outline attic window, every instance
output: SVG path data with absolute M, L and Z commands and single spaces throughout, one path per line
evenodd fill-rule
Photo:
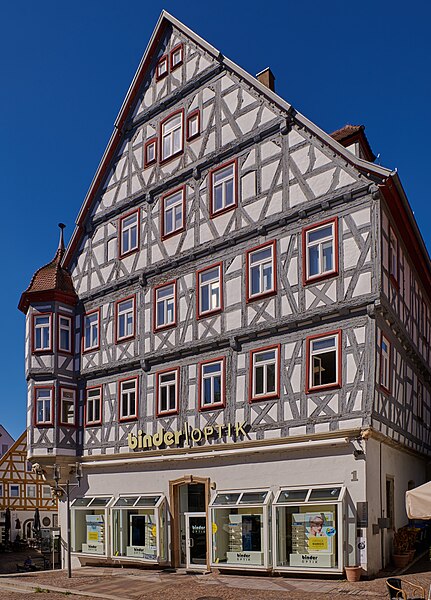
M 173 71 L 180 66 L 183 62 L 183 45 L 179 44 L 172 49 L 170 53 L 170 60 L 171 72 Z
M 200 113 L 198 109 L 190 114 L 187 118 L 187 141 L 191 141 L 200 135 Z
M 166 55 L 162 56 L 157 64 L 156 71 L 156 79 L 159 80 L 163 78 L 168 75 L 168 57 L 169 56 Z
M 157 138 L 152 138 L 145 143 L 144 162 L 144 166 L 145 168 L 156 162 L 157 158 Z
M 181 110 L 169 115 L 161 124 L 161 162 L 165 161 L 183 152 L 183 111 Z

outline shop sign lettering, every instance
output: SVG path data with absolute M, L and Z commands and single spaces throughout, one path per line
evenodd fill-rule
M 144 434 L 142 430 L 138 430 L 137 435 L 130 433 L 128 435 L 128 445 L 131 450 L 138 450 L 154 448 L 178 446 L 191 446 L 202 441 L 207 442 L 212 439 L 219 439 L 225 442 L 229 440 L 235 442 L 247 436 L 247 431 L 249 428 L 245 422 L 239 423 L 231 424 L 208 426 L 201 428 L 193 428 L 187 423 L 184 424 L 184 428 L 173 432 L 164 430 L 163 428 L 153 435 L 149 434 Z

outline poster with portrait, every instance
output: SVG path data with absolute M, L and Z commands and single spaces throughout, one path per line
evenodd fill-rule
M 336 533 L 334 512 L 329 511 L 318 511 L 292 514 L 292 552 L 290 555 L 290 566 L 315 566 L 328 567 L 333 566 L 334 558 L 334 541 Z

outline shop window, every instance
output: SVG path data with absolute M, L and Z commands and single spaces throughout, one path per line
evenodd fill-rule
M 170 53 L 170 64 L 171 72 L 178 68 L 183 62 L 183 44 L 179 44 L 173 48 Z
M 20 495 L 20 485 L 10 484 L 9 493 L 10 491 L 10 497 L 13 498 L 18 498 Z
M 211 504 L 212 534 L 212 563 L 220 567 L 229 566 L 238 568 L 245 565 L 268 566 L 268 554 L 269 520 L 268 509 L 271 493 L 266 490 L 261 492 L 217 493 Z
M 165 239 L 177 234 L 184 230 L 185 226 L 185 188 L 184 186 L 162 197 L 162 209 L 161 213 L 162 219 L 162 239 Z
M 236 160 L 234 160 L 210 171 L 209 176 L 210 200 L 210 215 L 213 217 L 233 209 L 237 206 L 237 167 Z
M 398 241 L 394 232 L 391 228 L 390 231 L 389 238 L 389 252 L 390 274 L 390 279 L 393 285 L 396 287 L 398 286 L 399 274 L 399 258 Z
M 58 315 L 58 348 L 60 352 L 63 352 L 68 354 L 72 353 L 72 318 L 64 315 Z
M 76 392 L 72 389 L 60 388 L 60 425 L 75 426 L 76 424 L 75 419 L 76 413 L 75 400 Z
M 132 296 L 116 302 L 115 306 L 116 310 L 116 343 L 125 341 L 134 338 L 135 334 L 135 296 Z
M 168 75 L 168 56 L 164 54 L 159 60 L 156 67 L 156 80 L 160 80 Z
M 248 302 L 252 300 L 263 298 L 276 293 L 276 242 L 272 241 L 256 248 L 248 251 L 246 256 L 247 300 Z
M 225 405 L 225 357 L 214 359 L 199 363 L 200 374 L 199 393 L 199 407 L 201 410 L 206 409 L 218 408 Z
M 320 224 L 305 228 L 303 231 L 303 258 L 304 284 L 310 283 L 331 276 L 338 274 L 338 223 L 337 219 L 333 219 Z
M 183 152 L 183 111 L 181 110 L 166 118 L 161 124 L 161 145 L 160 150 L 161 154 L 160 159 L 163 162 Z
M 154 330 L 158 330 L 170 327 L 175 326 L 176 322 L 176 282 L 172 282 L 156 287 L 154 291 Z
M 107 528 L 108 522 L 106 509 L 109 505 L 112 499 L 111 497 L 86 497 L 74 499 L 71 508 L 72 550 L 72 551 L 80 553 L 102 555 L 106 555 L 106 550 Z
M 51 312 L 47 314 L 43 314 L 33 315 L 33 352 L 48 352 L 52 350 L 52 317 Z
M 98 425 L 101 424 L 101 417 L 102 395 L 102 387 L 100 386 L 95 387 L 87 388 L 86 394 L 85 415 L 85 425 L 88 426 Z
M 196 110 L 187 116 L 187 141 L 190 141 L 200 136 L 200 111 Z
M 280 361 L 280 346 L 273 346 L 271 347 L 254 350 L 250 352 L 250 383 L 249 400 L 252 401 L 279 397 Z
M 340 387 L 341 383 L 340 351 L 341 337 L 341 331 L 338 331 L 307 338 L 307 369 L 308 373 L 307 382 L 307 392 L 321 390 L 329 388 Z
M 152 562 L 164 562 L 166 558 L 166 538 L 167 534 L 166 519 L 166 503 L 163 495 L 155 496 L 130 496 L 118 498 L 112 507 L 113 543 L 114 556 L 121 557 L 137 558 Z
M 178 412 L 179 380 L 180 369 L 178 368 L 164 371 L 156 373 L 157 382 L 156 384 L 157 390 L 157 416 L 161 416 L 169 414 L 174 414 Z
M 146 168 L 153 164 L 157 161 L 157 137 L 149 140 L 145 143 L 144 154 L 144 167 Z
M 97 350 L 100 345 L 100 310 L 98 309 L 89 313 L 84 316 L 83 347 L 83 352 L 92 351 Z
M 119 223 L 119 257 L 122 258 L 138 250 L 139 246 L 139 209 L 120 218 Z
M 32 484 L 27 484 L 26 488 L 26 492 L 27 498 L 36 498 L 36 485 Z
M 391 366 L 390 362 L 391 354 L 391 348 L 390 343 L 386 337 L 381 333 L 380 358 L 380 384 L 383 389 L 389 393 L 390 393 L 391 383 Z
M 221 263 L 198 271 L 197 276 L 197 313 L 198 317 L 204 317 L 213 314 L 222 310 L 222 266 Z
M 53 387 L 36 387 L 35 390 L 35 426 L 46 425 L 52 425 L 53 421 L 52 419 L 53 415 Z
M 138 377 L 134 377 L 119 382 L 119 411 L 120 421 L 123 421 L 137 418 L 138 392 Z

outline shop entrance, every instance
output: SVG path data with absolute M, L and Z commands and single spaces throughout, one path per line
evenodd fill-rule
M 171 549 L 172 563 L 173 567 L 197 568 L 205 569 L 209 567 L 208 536 L 208 528 L 207 521 L 209 493 L 209 479 L 187 476 L 186 477 L 170 482 L 171 528 Z

